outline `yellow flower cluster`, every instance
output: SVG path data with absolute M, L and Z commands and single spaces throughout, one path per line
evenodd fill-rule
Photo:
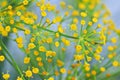
M 113 75 L 109 71 L 109 67 L 118 68 L 120 63 L 116 56 L 118 56 L 117 51 L 119 48 L 118 40 L 120 33 L 120 31 L 116 29 L 114 22 L 110 19 L 107 18 L 110 17 L 110 12 L 103 3 L 99 0 L 76 0 L 76 7 L 71 4 L 69 5 L 62 1 L 61 1 L 59 5 L 55 5 L 50 2 L 50 0 L 21 0 L 15 1 L 11 4 L 7 3 L 10 1 L 6 0 L 4 1 L 0 1 L 0 57 L 0 63 L 6 60 L 12 65 L 19 74 L 15 80 L 30 80 L 36 78 L 40 80 L 81 80 L 104 80 L 108 78 Z M 4 43 L 4 37 L 13 41 L 16 42 L 17 46 L 25 55 L 23 60 L 23 67 L 25 68 L 20 68 L 12 56 Z M 9 80 L 11 75 L 7 73 L 1 77 L 5 80 Z M 10 38 L 9 33 L 15 35 L 15 38 Z M 37 11 L 32 8 L 33 6 L 40 13 L 38 14 L 34 13 Z M 106 76 L 99 78 L 100 74 L 105 74 Z M 104 60 L 109 61 L 104 64 Z M 20 32 L 22 32 L 22 36 L 21 37 Z M 111 35 L 114 33 L 115 36 Z M 69 53 L 73 52 L 73 54 Z

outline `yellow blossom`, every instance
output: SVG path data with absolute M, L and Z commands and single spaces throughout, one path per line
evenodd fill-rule
M 25 73 L 25 76 L 30 78 L 31 76 L 32 78 L 32 71 L 31 70 L 27 70 Z
M 71 30 L 77 30 L 77 25 L 75 24 L 71 24 L 70 26 Z
M 60 71 L 63 75 L 66 71 L 66 69 L 65 68 L 61 68 Z
M 57 47 L 59 47 L 59 42 L 57 40 L 55 43 L 56 48 Z
M 119 63 L 118 61 L 113 61 L 112 65 L 115 67 L 118 67 Z
M 118 42 L 117 41 L 117 40 L 114 36 L 112 39 L 111 37 L 111 42 L 114 43 Z
M 56 33 L 55 36 L 57 39 L 59 37 L 59 33 Z
M 76 52 L 80 52 L 82 50 L 82 46 L 80 45 L 76 45 Z
M 90 77 L 90 73 L 86 73 L 86 77 Z
M 41 13 L 41 17 L 42 16 L 44 17 L 48 15 L 47 14 L 45 11 L 42 11 Z
M 34 43 L 29 43 L 28 45 L 28 49 L 34 49 L 36 47 Z
M 52 38 L 50 37 L 48 38 L 47 39 L 47 43 L 52 43 Z
M 11 10 L 12 8 L 11 4 L 10 6 L 9 4 L 8 9 Z
M 83 12 L 82 12 L 79 14 L 83 17 L 86 17 L 87 15 L 87 13 Z
M 8 80 L 10 78 L 10 74 L 6 73 L 7 74 L 3 74 L 2 78 L 3 76 L 3 79 Z
M 35 50 L 34 53 L 35 56 L 38 56 L 39 54 L 39 52 Z
M 18 37 L 17 39 L 16 37 L 16 42 L 19 43 L 23 43 L 23 38 L 22 37 Z
M 2 55 L 0 55 L 0 62 L 3 62 L 5 59 L 6 58 Z
M 100 70 L 101 72 L 105 72 L 106 69 L 103 67 L 101 67 Z
M 17 77 L 17 80 L 24 80 L 20 77 Z
M 95 59 L 99 61 L 101 58 L 101 56 L 96 54 L 94 55 Z
M 40 8 L 41 11 L 45 11 L 46 10 L 46 6 L 44 5 L 43 4 Z
M 44 52 L 46 51 L 46 48 L 44 46 L 40 46 L 39 49 L 39 51 Z
M 84 56 L 82 55 L 76 55 L 74 56 L 75 60 L 79 61 L 84 59 Z
M 78 7 L 81 9 L 85 9 L 86 8 L 85 4 L 81 3 L 79 3 Z
M 108 50 L 110 51 L 113 51 L 114 49 L 114 47 L 112 46 L 108 46 Z
M 7 37 L 8 36 L 8 32 L 4 30 L 2 32 L 2 36 Z
M 75 10 L 72 12 L 72 16 L 78 16 L 79 15 L 79 11 Z
M 55 78 L 52 77 L 48 78 L 48 80 L 55 80 L 53 79 Z
M 17 33 L 18 32 L 17 28 L 12 28 L 13 33 Z
M 21 16 L 21 12 L 19 11 L 18 10 L 16 14 L 19 16 Z
M 65 8 L 66 4 L 65 2 L 61 1 L 60 4 L 61 7 Z
M 10 28 L 11 30 L 10 26 L 6 26 L 5 29 L 7 32 L 10 32 Z
M 39 69 L 38 68 L 34 68 L 33 66 L 32 72 L 35 74 L 39 73 Z
M 93 18 L 92 20 L 95 24 L 98 20 L 97 18 Z
M 96 75 L 96 71 L 94 70 L 92 70 L 91 73 L 92 75 Z
M 26 29 L 24 33 L 27 35 L 30 34 L 30 30 L 28 29 Z
M 81 20 L 80 24 L 81 22 L 81 25 L 85 25 L 86 21 L 85 20 Z
M 28 64 L 30 62 L 30 58 L 29 57 L 25 57 L 24 60 L 24 64 Z
M 61 67 L 65 64 L 60 60 L 57 60 L 57 64 L 60 68 Z
M 23 5 L 28 5 L 28 0 L 24 0 L 23 3 Z
M 37 62 L 38 61 L 41 61 L 43 59 L 40 57 L 36 57 Z

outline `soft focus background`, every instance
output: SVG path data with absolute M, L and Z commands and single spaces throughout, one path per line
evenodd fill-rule
M 111 17 L 115 23 L 118 29 L 119 27 L 120 29 L 120 24 L 119 26 L 120 22 L 120 15 L 119 17 L 120 13 L 120 0 L 104 0 L 104 2 L 110 11 L 111 13 Z M 15 46 L 18 46 L 14 43 L 16 42 L 10 41 L 9 42 L 8 46 L 10 51 L 15 59 L 16 60 L 17 60 L 18 65 L 22 67 L 23 67 L 21 63 L 22 63 L 23 58 L 24 54 Z M 7 70 L 11 75 L 12 73 L 11 77 L 14 78 L 10 80 L 14 80 L 15 76 L 13 75 L 17 73 L 14 71 L 14 70 L 6 60 L 5 64 L 2 64 L 6 67 L 2 68 L 2 71 L 6 71 Z M 60 3 L 58 2 L 62 0 L 51 0 L 51 1 L 53 4 L 57 4 Z M 21 35 L 23 34 L 21 33 L 20 33 Z M 0 67 L 1 69 L 1 65 Z
M 105 3 L 109 9 L 111 13 L 112 18 L 115 23 L 117 28 L 120 28 L 120 0 L 115 0 L 117 1 L 113 0 L 104 0 Z

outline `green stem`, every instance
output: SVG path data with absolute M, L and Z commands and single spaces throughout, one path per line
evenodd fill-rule
M 59 33 L 61 32 L 58 33 L 62 36 L 64 36 L 68 38 L 79 39 L 78 37 L 75 37 L 67 35 L 63 33 Z M 49 32 L 56 33 L 56 31 L 53 31 L 45 28 L 41 28 L 41 29 Z
M 7 56 L 5 52 L 2 51 L 3 54 L 9 63 L 15 67 L 16 70 L 16 67 L 15 66 Z
M 25 80 L 25 78 L 23 76 L 22 72 L 16 63 L 14 59 L 11 55 L 6 47 L 2 41 L 1 39 L 0 41 L 1 45 L 3 48 L 7 53 L 7 54 L 11 59 L 14 65 L 12 66 L 15 66 L 18 72 L 21 76 L 23 80 Z
M 65 37 L 75 39 L 80 39 L 77 37 L 75 37 L 67 35 L 63 33 L 61 33 L 59 32 L 60 35 Z M 39 28 L 41 29 L 52 33 L 56 33 L 58 31 L 55 31 L 41 27 Z M 25 31 L 25 29 L 15 26 L 17 27 L 15 28 Z

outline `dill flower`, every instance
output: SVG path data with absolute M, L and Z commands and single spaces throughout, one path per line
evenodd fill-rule
M 6 58 L 2 55 L 0 55 L 0 60 L 2 63 L 5 59 Z
M 7 2 L 10 2 L 6 0 L 2 6 L 0 10 L 0 44 L 0 62 L 2 62 L 6 59 L 14 68 L 18 73 L 17 80 L 24 80 L 28 79 L 30 80 L 35 78 L 45 80 L 54 80 L 58 79 L 63 80 L 93 80 L 97 79 L 101 80 L 108 79 L 116 74 L 117 76 L 117 72 L 112 74 L 109 70 L 111 67 L 115 69 L 119 69 L 119 61 L 117 57 L 119 50 L 119 44 L 118 40 L 120 36 L 120 30 L 117 30 L 114 23 L 111 19 L 107 19 L 110 17 L 110 13 L 106 6 L 99 0 L 76 0 L 76 8 L 74 5 L 61 1 L 59 5 L 53 4 L 49 1 L 45 0 L 37 0 L 39 1 L 31 0 L 22 0 L 14 1 L 10 4 Z M 15 60 L 8 49 L 5 44 L 4 37 L 10 39 L 16 43 L 19 50 L 23 52 L 25 56 L 23 60 L 23 67 L 19 67 Z M 10 79 L 10 74 L 6 73 L 1 77 L 6 80 Z M 32 10 L 33 5 L 39 11 L 37 15 L 36 11 L 34 9 Z M 12 34 L 16 37 L 14 39 L 8 34 Z M 22 32 L 23 36 L 20 35 L 20 32 Z M 104 61 L 108 61 L 105 64 Z M 29 69 L 25 68 L 29 66 Z M 104 74 L 104 76 L 100 76 Z M 70 53 L 73 52 L 73 54 Z
M 32 71 L 31 70 L 27 70 L 25 73 L 25 76 L 28 77 L 32 77 Z
M 3 74 L 2 78 L 3 76 L 3 79 L 8 80 L 10 78 L 10 74 L 6 73 L 7 74 Z

